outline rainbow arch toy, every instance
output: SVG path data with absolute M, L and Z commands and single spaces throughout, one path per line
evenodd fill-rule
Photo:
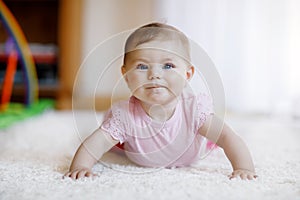
M 24 75 L 25 95 L 25 99 L 24 101 L 27 106 L 37 101 L 38 101 L 38 82 L 35 64 L 29 47 L 28 43 L 22 30 L 17 21 L 13 15 L 7 7 L 2 0 L 0 0 L 0 19 L 3 23 L 4 27 L 6 28 L 14 43 L 17 51 L 18 59 L 19 57 L 21 62 Z M 4 92 L 7 88 L 3 88 Z
M 54 108 L 54 100 L 46 99 L 38 99 L 38 81 L 36 69 L 33 57 L 30 50 L 29 46 L 24 34 L 21 29 L 17 21 L 13 15 L 7 7 L 2 0 L 0 0 L 0 20 L 4 26 L 7 30 L 13 43 L 13 49 L 8 54 L 8 58 L 7 67 L 2 90 L 2 94 L 0 112 L 0 129 L 8 127 L 17 121 L 25 119 L 40 113 L 49 108 Z M 12 90 L 14 80 L 14 76 L 19 58 L 22 66 L 24 80 L 25 90 L 25 95 L 24 104 L 16 103 L 9 103 Z

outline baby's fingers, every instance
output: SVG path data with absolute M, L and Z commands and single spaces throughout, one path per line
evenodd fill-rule
M 255 173 L 247 170 L 235 170 L 229 177 L 229 179 L 232 179 L 240 177 L 243 180 L 252 180 L 258 177 Z
M 79 178 L 83 175 L 79 174 L 83 172 L 79 170 L 75 170 L 75 171 L 68 172 L 65 174 L 64 174 L 63 178 L 68 177 L 74 179 L 74 180 Z
M 92 175 L 92 173 L 88 170 L 82 170 L 78 173 L 77 178 L 77 179 L 87 177 L 91 177 Z
M 95 174 L 88 170 L 74 170 L 76 171 L 69 172 L 64 175 L 63 178 L 68 177 L 73 179 L 74 180 L 86 177 L 94 177 L 99 175 Z
M 248 173 L 247 178 L 248 180 L 252 180 L 257 178 L 258 176 L 254 174 L 249 175 Z
M 93 177 L 98 175 L 96 174 L 95 174 L 88 170 L 83 170 L 79 172 L 77 176 L 77 180 L 79 178 L 89 177 Z
M 238 177 L 238 174 L 233 172 L 232 174 L 228 176 L 230 180 Z
M 81 171 L 77 170 L 72 172 L 71 173 L 69 177 L 73 179 L 74 180 L 80 178 L 79 174 L 80 174 Z

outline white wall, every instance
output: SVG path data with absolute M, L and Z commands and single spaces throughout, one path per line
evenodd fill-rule
M 123 81 L 119 82 L 121 76 L 120 72 L 121 58 L 123 51 L 123 42 L 129 33 L 124 31 L 129 30 L 152 21 L 166 22 L 179 28 L 204 49 L 215 64 L 224 83 L 227 106 L 230 110 L 242 112 L 251 112 L 280 113 L 289 109 L 297 112 L 296 107 L 291 107 L 293 103 L 299 110 L 300 82 L 298 78 L 300 71 L 300 42 L 299 38 L 300 32 L 300 1 L 296 0 L 217 0 L 213 1 L 199 0 L 85 0 L 84 14 L 83 45 L 84 58 L 88 58 L 80 72 L 80 96 L 91 96 L 95 93 L 99 96 L 111 96 L 111 90 L 117 85 L 117 89 L 113 95 L 121 95 L 128 92 Z M 103 43 L 88 56 L 93 48 L 100 43 Z M 199 84 L 196 79 L 193 84 Z M 105 74 L 101 74 L 106 69 Z
M 300 82 L 298 78 L 300 71 L 300 42 L 299 38 L 300 32 L 300 1 L 296 0 L 216 0 L 212 1 L 200 0 L 190 0 L 182 1 L 164 0 L 158 7 L 160 16 L 170 23 L 178 27 L 186 33 L 193 40 L 203 47 L 214 62 L 219 71 L 224 83 L 227 104 L 227 108 L 234 111 L 245 112 L 274 113 L 281 114 L 287 112 L 298 112 L 300 116 Z
M 79 72 L 78 80 L 75 95 L 81 98 L 85 97 L 104 96 L 109 96 L 116 85 L 118 89 L 113 94 L 119 96 L 127 93 L 127 88 L 122 80 L 119 84 L 121 76 L 120 68 L 122 63 L 123 46 L 125 39 L 128 35 L 130 30 L 154 20 L 153 0 L 84 0 L 83 33 L 83 46 L 83 63 Z

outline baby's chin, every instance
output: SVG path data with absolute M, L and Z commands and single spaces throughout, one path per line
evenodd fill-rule
M 146 96 L 140 97 L 135 97 L 137 98 L 145 104 L 150 105 L 166 105 L 172 103 L 177 100 L 177 97 L 172 94 L 158 93 L 153 93 Z

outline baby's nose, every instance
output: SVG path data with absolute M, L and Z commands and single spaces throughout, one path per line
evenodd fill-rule
M 162 72 L 161 65 L 154 65 L 156 66 L 151 66 L 149 71 L 148 69 L 148 74 L 149 72 L 148 76 L 149 80 L 156 79 L 160 79 L 162 76 Z

